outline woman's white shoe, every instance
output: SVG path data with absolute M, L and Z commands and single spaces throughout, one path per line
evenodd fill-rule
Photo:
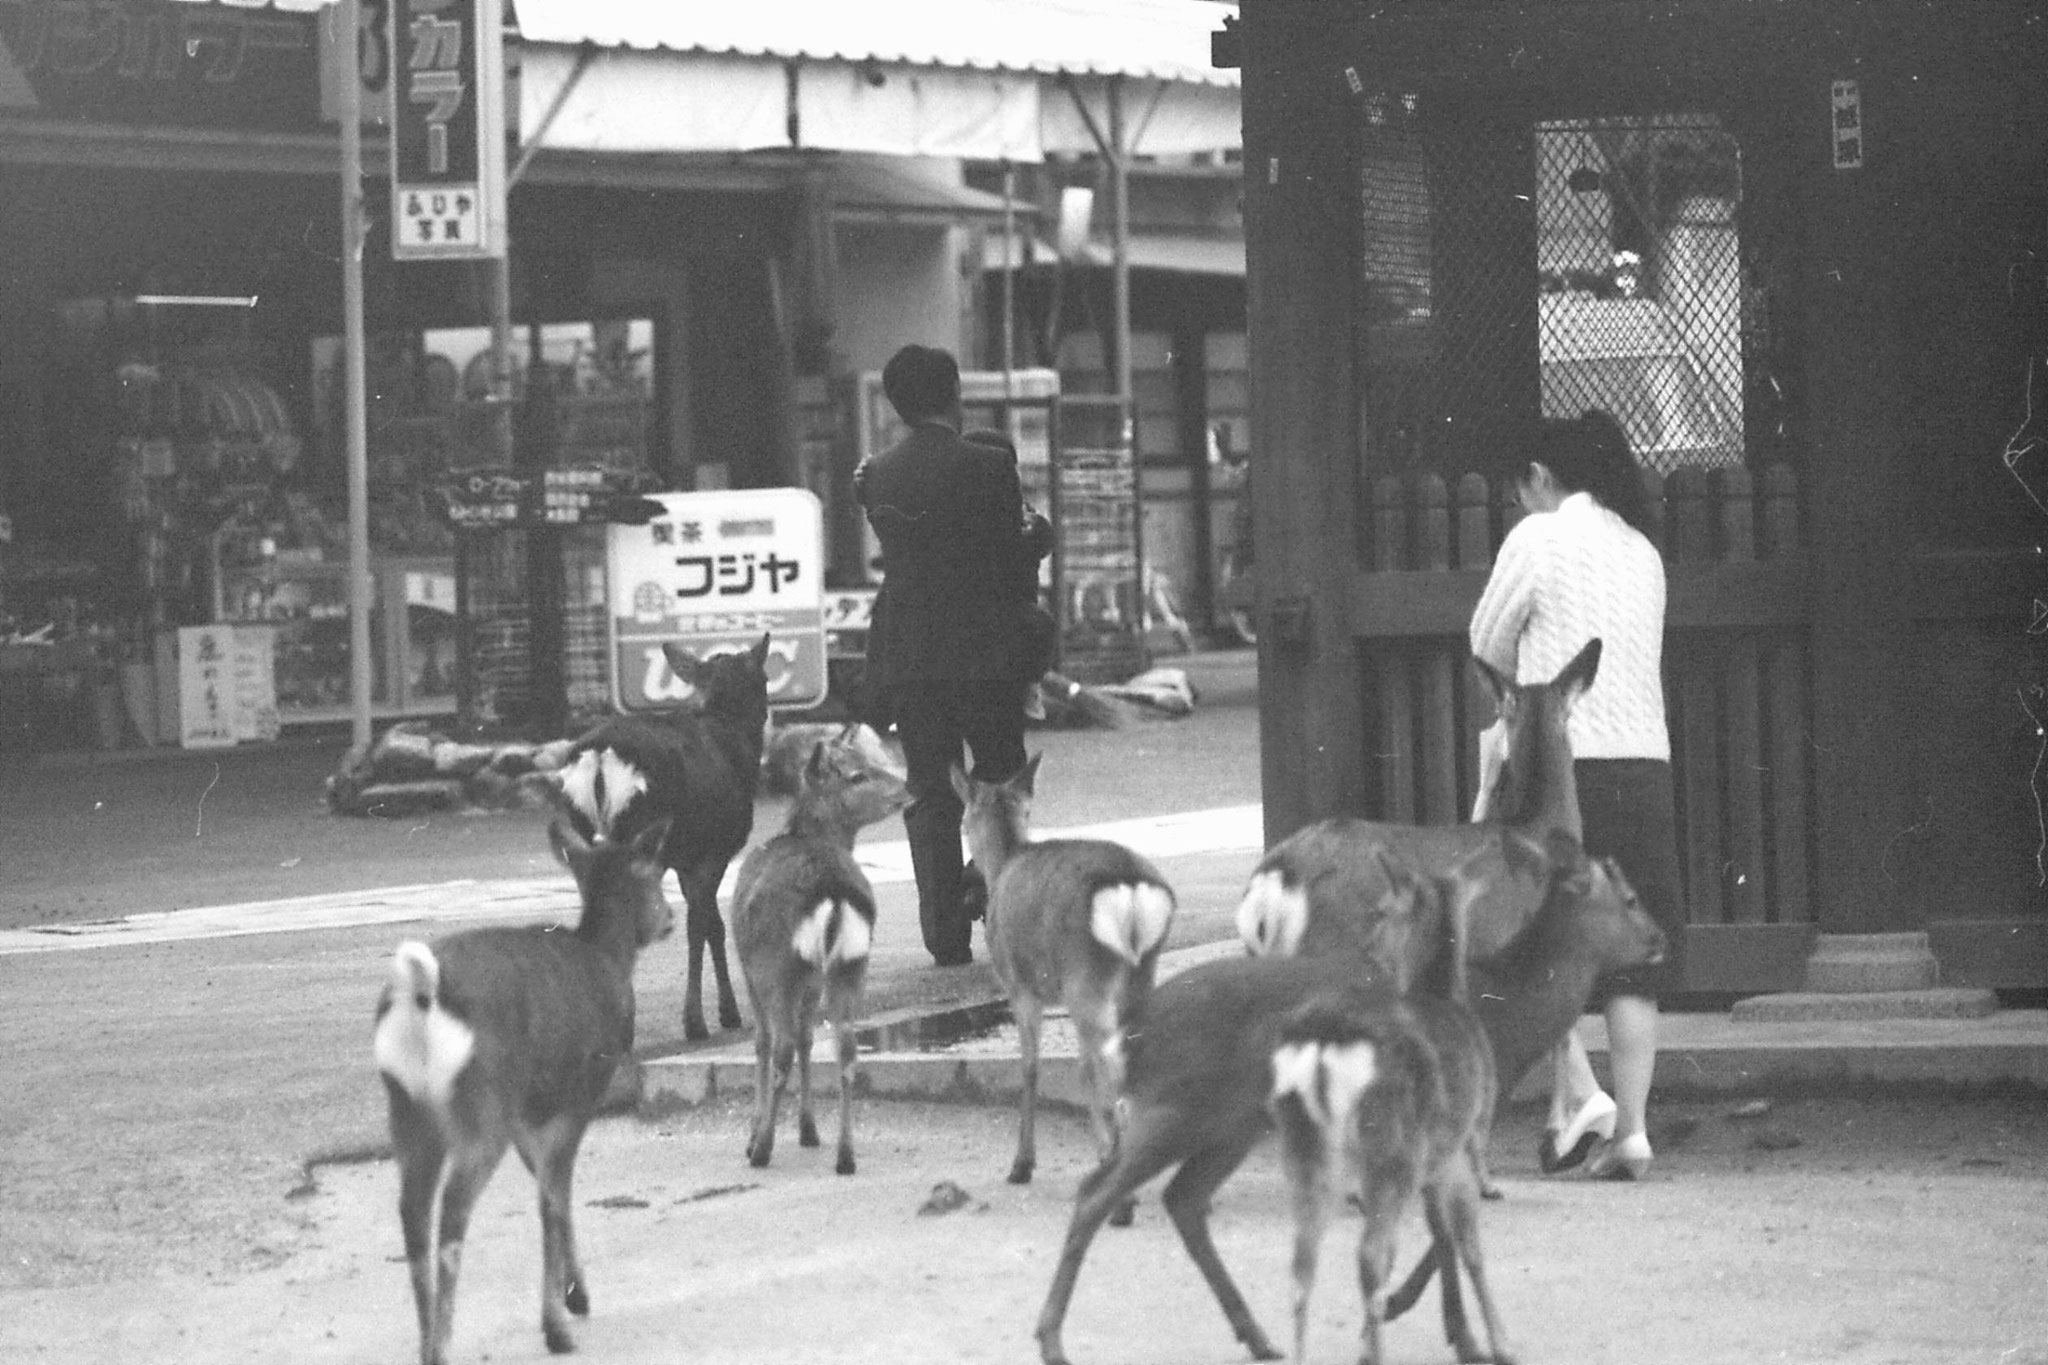
M 1585 1160 L 1595 1141 L 1611 1139 L 1615 1128 L 1617 1112 L 1614 1100 L 1605 1091 L 1596 1091 L 1582 1103 L 1577 1112 L 1562 1129 L 1545 1129 L 1539 1144 L 1539 1165 L 1546 1175 L 1574 1167 Z
M 1605 1143 L 1589 1164 L 1588 1171 L 1589 1178 L 1601 1180 L 1634 1181 L 1642 1178 L 1652 1161 L 1652 1149 L 1646 1134 L 1638 1132 L 1622 1139 Z

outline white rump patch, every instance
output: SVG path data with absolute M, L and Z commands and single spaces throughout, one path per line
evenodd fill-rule
M 1376 1051 L 1372 1043 L 1362 1041 L 1343 1044 L 1304 1042 L 1283 1044 L 1272 1054 L 1274 1100 L 1290 1095 L 1297 1096 L 1313 1121 L 1326 1130 L 1348 1119 L 1361 1096 L 1377 1077 Z
M 1134 968 L 1165 939 L 1175 907 L 1171 893 L 1164 887 L 1148 882 L 1111 885 L 1100 888 L 1091 899 L 1091 933 L 1097 940 Z
M 615 831 L 615 823 L 635 798 L 647 790 L 645 774 L 614 750 L 607 748 L 602 750 L 586 750 L 562 771 L 560 782 L 565 797 L 592 825 L 597 834 L 606 837 Z
M 791 940 L 792 950 L 798 958 L 818 968 L 866 959 L 871 947 L 871 928 L 853 905 L 845 901 L 826 899 L 821 901 L 797 925 Z M 832 931 L 837 924 L 836 938 Z
M 1250 956 L 1291 957 L 1297 953 L 1307 925 L 1309 909 L 1305 891 L 1287 885 L 1283 874 L 1276 869 L 1255 873 L 1251 879 L 1236 914 L 1238 932 Z
M 417 1101 L 445 1110 L 454 1082 L 474 1054 L 475 1040 L 473 1030 L 442 1008 L 438 1000 L 438 963 L 426 943 L 406 940 L 394 953 L 390 990 L 392 1002 L 374 1031 L 373 1056 L 380 1072 L 389 1077 Z

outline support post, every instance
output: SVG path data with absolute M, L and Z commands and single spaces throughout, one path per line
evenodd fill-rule
M 371 739 L 372 654 L 370 620 L 373 592 L 368 533 L 367 455 L 363 258 L 366 238 L 362 185 L 361 102 L 359 0 L 339 0 L 337 52 L 343 67 L 338 85 L 341 158 L 340 199 L 343 284 L 346 457 L 348 524 L 352 742 L 366 750 Z

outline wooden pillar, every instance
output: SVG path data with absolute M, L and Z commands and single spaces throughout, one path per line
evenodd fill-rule
M 1363 808 L 1362 669 L 1349 621 L 1348 598 L 1356 560 L 1358 448 L 1352 293 L 1359 213 L 1350 119 L 1355 116 L 1343 70 L 1341 8 L 1319 5 L 1246 5 L 1241 16 L 1252 441 L 1265 835 L 1270 843 L 1315 818 Z
M 1908 883 L 1892 847 L 1912 826 L 1909 761 L 1914 748 L 1908 689 L 1914 666 L 1914 626 L 1902 604 L 1912 601 L 1904 436 L 1898 396 L 1904 391 L 1904 366 L 1894 306 L 1894 272 L 1912 268 L 1895 231 L 1904 137 L 1886 138 L 1887 86 L 1841 50 L 1823 50 L 1805 72 L 1806 87 L 1792 106 L 1804 128 L 1806 230 L 1802 278 L 1809 473 L 1807 482 L 1815 571 L 1811 589 L 1816 910 L 1823 933 L 1858 933 L 1920 928 L 1922 914 L 1905 893 Z M 1860 169 L 1836 168 L 1831 133 L 1831 82 L 1858 78 L 1866 133 Z

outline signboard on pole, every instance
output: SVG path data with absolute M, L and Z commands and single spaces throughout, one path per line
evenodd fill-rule
M 393 92 L 392 155 L 393 255 L 397 261 L 500 258 L 506 253 L 504 62 L 499 0 L 390 0 L 389 42 Z
M 701 656 L 749 648 L 765 633 L 772 636 L 768 664 L 770 706 L 799 707 L 819 704 L 827 694 L 823 522 L 820 501 L 807 489 L 779 488 L 656 494 L 661 513 L 645 525 L 611 527 L 608 534 L 609 602 L 617 705 L 627 711 L 669 708 L 687 700 L 692 690 L 668 667 L 661 645 L 674 642 Z

